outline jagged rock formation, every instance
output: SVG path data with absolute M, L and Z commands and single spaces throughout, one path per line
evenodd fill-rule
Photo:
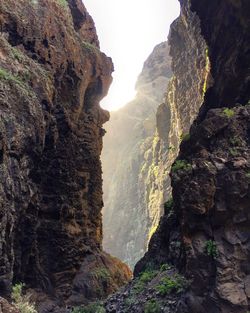
M 250 56 L 250 4 L 248 0 L 212 1 L 189 0 L 181 2 L 181 15 L 172 27 L 170 39 L 171 51 L 181 51 L 180 57 L 188 55 L 188 48 L 193 48 L 198 54 L 189 54 L 190 63 L 200 54 L 194 47 L 201 42 L 206 42 L 201 57 L 205 55 L 205 79 L 203 87 L 198 93 L 194 92 L 189 99 L 189 104 L 180 111 L 180 120 L 192 121 L 188 112 L 193 110 L 192 119 L 199 113 L 191 128 L 189 136 L 185 136 L 180 148 L 180 153 L 172 168 L 171 175 L 173 191 L 173 204 L 168 206 L 158 228 L 149 245 L 149 250 L 141 261 L 136 265 L 135 272 L 137 277 L 135 281 L 118 294 L 112 297 L 106 304 L 107 312 L 133 312 L 144 312 L 147 305 L 156 308 L 158 303 L 158 312 L 195 313 L 247 313 L 250 309 L 250 270 L 249 266 L 250 254 L 250 221 L 249 217 L 250 207 L 250 92 L 249 72 Z M 187 71 L 180 72 L 179 61 L 173 59 L 173 70 L 176 82 L 174 90 L 170 85 L 168 96 L 180 90 L 185 92 L 180 94 L 184 100 L 187 96 L 185 87 L 189 81 L 189 89 L 197 88 L 197 80 L 187 80 L 187 75 L 192 78 Z M 160 274 L 159 267 L 165 263 L 170 263 L 184 275 L 188 286 L 181 285 L 169 267 L 164 277 L 160 282 L 164 294 L 155 292 L 155 281 Z M 141 273 L 150 267 L 157 270 L 152 279 L 145 282 L 145 278 Z M 181 98 L 176 97 L 174 101 L 177 107 L 182 108 Z M 204 102 L 200 108 L 196 99 L 204 96 Z M 144 284 L 138 292 L 138 284 L 144 277 Z M 193 28 L 197 29 L 195 37 L 189 36 Z M 193 62 L 194 69 L 199 69 L 198 63 Z M 208 75 L 209 70 L 212 78 Z M 188 39 L 183 41 L 183 37 Z
M 111 113 L 111 121 L 104 126 L 107 131 L 104 140 L 104 147 L 102 158 L 104 173 L 104 246 L 106 250 L 120 258 L 132 267 L 146 251 L 149 238 L 159 221 L 161 213 L 159 208 L 163 201 L 163 187 L 160 180 L 156 182 L 157 175 L 159 171 L 158 159 L 153 166 L 151 161 L 157 158 L 156 152 L 152 151 L 152 146 L 157 149 L 158 140 L 154 138 L 156 123 L 156 109 L 161 102 L 169 80 L 172 75 L 168 44 L 164 42 L 156 46 L 144 65 L 136 86 L 137 92 L 136 98 L 120 110 Z
M 0 295 L 9 295 L 11 284 L 19 281 L 26 283 L 27 287 L 42 290 L 57 298 L 59 303 L 72 303 L 85 302 L 90 298 L 105 296 L 114 290 L 128 279 L 129 271 L 126 266 L 102 252 L 102 226 L 101 209 L 103 205 L 100 155 L 102 147 L 103 125 L 109 118 L 109 114 L 100 108 L 99 102 L 106 93 L 110 84 L 113 67 L 111 60 L 101 53 L 93 22 L 80 0 L 70 0 L 8 1 L 0 0 L 0 25 L 1 29 L 0 44 L 0 171 L 1 175 L 0 192 Z M 92 287 L 99 283 L 99 290 Z M 106 281 L 103 276 L 102 272 L 106 272 Z

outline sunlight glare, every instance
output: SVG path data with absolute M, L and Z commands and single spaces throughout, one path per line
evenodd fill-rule
M 102 50 L 104 52 L 113 59 L 115 70 L 113 74 L 113 82 L 108 95 L 101 103 L 102 107 L 109 110 L 115 110 L 126 104 L 128 101 L 132 100 L 135 94 L 135 85 L 137 78 L 141 71 L 143 63 L 152 51 L 154 46 L 167 39 L 170 25 L 175 18 L 179 15 L 180 6 L 178 0 L 87 0 L 82 0 L 95 22 Z

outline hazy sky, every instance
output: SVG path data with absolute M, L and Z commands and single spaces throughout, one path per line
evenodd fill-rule
M 114 110 L 125 104 L 134 97 L 134 88 L 137 77 L 141 71 L 144 62 L 153 49 L 155 45 L 167 39 L 170 24 L 179 15 L 179 4 L 178 0 L 82 0 L 95 22 L 101 46 L 101 50 L 113 59 L 115 70 L 113 74 L 113 82 L 108 95 L 102 102 L 101 106 L 109 110 Z

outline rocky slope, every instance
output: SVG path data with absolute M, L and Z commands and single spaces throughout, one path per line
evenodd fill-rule
M 128 279 L 130 274 L 126 266 L 102 251 L 102 226 L 101 209 L 103 205 L 100 154 L 102 149 L 103 123 L 108 120 L 110 114 L 100 108 L 99 102 L 106 93 L 110 84 L 113 67 L 111 60 L 101 53 L 93 22 L 80 0 L 70 0 L 8 1 L 0 0 L 0 106 L 0 171 L 1 175 L 0 192 L 0 296 L 9 296 L 11 283 L 22 282 L 30 288 L 35 289 L 38 301 L 42 290 L 62 304 L 83 303 L 95 297 L 102 297 L 113 291 Z M 50 305 L 43 299 L 43 307 Z
M 250 252 L 250 221 L 249 217 L 250 207 L 250 182 L 249 178 L 250 166 L 250 85 L 249 80 L 250 48 L 249 44 L 250 18 L 250 4 L 248 0 L 233 1 L 202 1 L 190 0 L 181 2 L 181 16 L 173 24 L 170 37 L 171 54 L 177 51 L 178 59 L 173 58 L 173 70 L 174 76 L 173 85 L 169 87 L 168 98 L 177 94 L 173 101 L 180 114 L 175 120 L 177 125 L 183 124 L 184 133 L 188 131 L 187 125 L 198 115 L 191 127 L 190 134 L 183 137 L 178 158 L 172 167 L 171 174 L 173 193 L 173 201 L 168 203 L 160 224 L 149 245 L 149 250 L 135 268 L 136 279 L 123 290 L 109 299 L 106 305 L 106 312 L 120 312 L 233 313 L 247 313 L 250 309 L 250 272 L 249 268 Z M 205 60 L 205 72 L 201 73 L 199 64 L 195 60 L 199 56 Z M 197 86 L 197 80 L 201 81 L 202 76 L 204 81 L 202 88 L 192 92 Z M 187 66 L 187 71 L 183 71 L 180 65 L 189 63 L 193 66 Z M 201 43 L 203 47 L 201 55 L 197 48 Z M 198 74 L 194 80 L 193 70 Z M 183 57 L 187 62 L 181 62 Z
M 137 93 L 136 98 L 121 109 L 115 112 L 111 112 L 111 119 L 105 126 L 107 133 L 104 138 L 104 149 L 102 155 L 102 159 L 104 175 L 104 245 L 105 249 L 127 263 L 132 267 L 142 257 L 146 250 L 150 234 L 159 221 L 161 213 L 159 208 L 163 201 L 163 186 L 155 180 L 159 169 L 158 163 L 152 166 L 152 159 L 158 157 L 151 150 L 152 145 L 156 148 L 158 141 L 154 139 L 156 128 L 156 111 L 158 106 L 162 101 L 169 80 L 172 75 L 168 44 L 166 42 L 157 45 L 144 64 L 142 72 L 138 79 L 136 87 Z

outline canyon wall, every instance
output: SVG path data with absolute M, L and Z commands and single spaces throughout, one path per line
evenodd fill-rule
M 172 25 L 169 40 L 170 49 L 161 51 L 160 57 L 154 52 L 145 63 L 144 68 L 138 82 L 137 87 L 139 86 L 144 76 L 149 77 L 150 87 L 142 90 L 150 99 L 155 98 L 152 108 L 145 105 L 145 100 L 140 98 L 142 93 L 140 88 L 136 100 L 117 112 L 111 113 L 111 120 L 108 125 L 103 154 L 104 174 L 104 200 L 105 204 L 104 217 L 104 246 L 112 253 L 133 267 L 136 261 L 145 253 L 150 239 L 157 227 L 164 210 L 164 204 L 171 196 L 171 184 L 169 174 L 171 166 L 178 154 L 180 142 L 188 137 L 190 126 L 196 117 L 203 102 L 205 92 L 211 82 L 209 74 L 210 63 L 207 54 L 207 47 L 204 39 L 200 34 L 199 19 L 193 12 L 184 12 Z M 158 76 L 163 77 L 162 73 L 158 69 L 167 65 L 168 67 L 165 88 L 159 81 Z M 138 113 L 143 117 L 143 124 L 136 120 Z M 150 133 L 145 133 L 145 126 L 151 126 Z M 153 68 L 150 60 L 155 60 Z M 170 70 L 171 62 L 174 73 Z M 154 123 L 149 124 L 150 119 Z M 160 48 L 156 46 L 155 51 Z
M 65 303 L 83 303 L 93 298 L 102 297 L 115 290 L 131 276 L 128 268 L 120 262 L 102 251 L 102 223 L 101 210 L 103 205 L 100 155 L 102 148 L 102 138 L 105 132 L 101 125 L 109 119 L 109 114 L 100 108 L 99 102 L 106 94 L 112 79 L 113 66 L 110 58 L 101 53 L 93 21 L 80 0 L 56 1 L 47 0 L 31 1 L 0 0 L 0 106 L 0 171 L 1 175 L 0 190 L 0 296 L 9 296 L 11 283 L 22 282 L 28 287 L 38 290 L 37 297 L 39 302 L 39 292 L 44 291 L 61 305 Z M 46 298 L 42 298 L 43 306 L 55 306 Z
M 135 280 L 123 290 L 109 299 L 106 304 L 106 311 L 111 312 L 110 307 L 115 308 L 116 312 L 144 312 L 150 308 L 156 312 L 197 313 L 247 313 L 250 308 L 250 271 L 249 267 L 250 253 L 250 136 L 250 73 L 249 69 L 250 59 L 250 2 L 245 0 L 237 1 L 230 0 L 210 1 L 181 1 L 181 15 L 172 25 L 169 40 L 170 52 L 173 57 L 173 84 L 170 83 L 167 98 L 171 99 L 171 95 L 177 95 L 169 104 L 173 103 L 179 115 L 171 115 L 171 124 L 182 125 L 184 131 L 178 157 L 171 168 L 171 180 L 173 200 L 167 203 L 164 214 L 156 231 L 149 244 L 149 250 L 135 266 Z M 200 70 L 203 63 L 204 72 Z M 187 126 L 192 123 L 190 131 Z M 203 59 L 202 63 L 195 60 Z M 166 123 L 161 124 L 166 127 Z
M 102 155 L 104 187 L 104 248 L 109 252 L 118 257 L 132 267 L 142 257 L 146 250 L 149 238 L 159 221 L 162 211 L 161 207 L 164 201 L 164 189 L 161 180 L 156 181 L 160 168 L 158 152 L 159 144 L 159 137 L 155 136 L 156 128 L 156 111 L 158 106 L 162 101 L 169 81 L 172 75 L 168 44 L 164 42 L 156 46 L 144 65 L 136 85 L 137 94 L 135 99 L 117 111 L 111 113 L 110 121 L 105 126 L 107 133 L 104 138 L 104 147 Z

